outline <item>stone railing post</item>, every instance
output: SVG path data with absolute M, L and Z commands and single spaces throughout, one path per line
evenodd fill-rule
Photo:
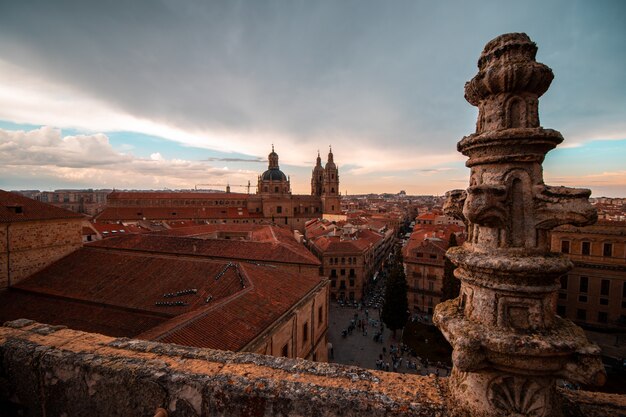
M 588 201 L 590 190 L 546 186 L 543 181 L 542 163 L 547 152 L 564 140 L 559 132 L 540 127 L 537 100 L 548 88 L 553 78 L 552 70 L 535 60 L 537 47 L 526 34 L 513 33 L 500 36 L 487 43 L 478 62 L 479 73 L 465 85 L 465 100 L 480 109 L 475 133 L 465 137 L 458 143 L 458 150 L 469 158 L 466 165 L 471 168 L 469 186 L 465 192 L 457 190 L 448 194 L 450 200 L 446 205 L 453 216 L 464 217 L 468 230 L 468 240 L 463 246 L 452 248 L 446 254 L 457 267 L 455 274 L 462 282 L 460 297 L 437 305 L 433 320 L 453 346 L 453 371 L 449 382 L 456 414 L 475 417 L 498 416 L 561 416 L 560 404 L 556 389 L 556 378 L 587 384 L 602 384 L 605 378 L 598 347 L 589 343 L 581 329 L 555 314 L 559 278 L 573 266 L 566 256 L 550 253 L 548 230 L 562 224 L 588 225 L 596 221 L 596 212 Z

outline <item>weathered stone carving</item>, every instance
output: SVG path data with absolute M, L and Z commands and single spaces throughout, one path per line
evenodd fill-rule
M 539 126 L 538 99 L 548 88 L 553 78 L 551 69 L 535 61 L 537 47 L 526 34 L 513 33 L 499 36 L 487 44 L 478 62 L 479 72 L 465 87 L 465 98 L 480 109 L 475 133 L 465 137 L 458 143 L 458 150 L 469 158 L 466 164 L 471 170 L 468 191 L 455 190 L 447 194 L 446 213 L 465 220 L 469 236 L 463 246 L 449 249 L 447 256 L 457 267 L 455 274 L 462 282 L 460 297 L 436 306 L 434 320 L 454 348 L 453 357 L 454 371 L 449 381 L 457 415 L 482 416 L 560 416 L 560 408 L 554 380 L 562 378 L 582 383 L 602 383 L 605 377 L 598 347 L 589 343 L 580 328 L 555 315 L 559 277 L 573 266 L 563 255 L 550 254 L 547 234 L 550 229 L 563 224 L 587 225 L 595 222 L 597 214 L 588 201 L 590 190 L 548 186 L 543 183 L 542 164 L 546 153 L 563 141 L 560 132 Z

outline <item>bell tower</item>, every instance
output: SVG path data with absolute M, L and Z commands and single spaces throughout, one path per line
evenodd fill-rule
M 340 214 L 341 212 L 339 190 L 339 180 L 338 169 L 334 162 L 334 159 L 332 151 L 332 147 L 330 147 L 327 163 L 325 165 L 323 176 L 322 191 L 321 195 L 322 199 L 322 205 L 323 213 L 334 214 Z
M 321 164 L 321 158 L 318 150 L 317 160 L 316 158 L 316 164 L 312 172 L 311 185 L 311 195 L 314 196 L 318 196 L 318 197 L 322 195 L 323 184 L 324 174 L 324 169 Z

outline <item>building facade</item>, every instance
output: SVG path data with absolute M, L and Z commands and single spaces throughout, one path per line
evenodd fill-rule
M 392 230 L 372 230 L 365 225 L 357 227 L 349 223 L 343 222 L 333 222 L 323 219 L 317 219 L 308 223 L 306 229 L 306 236 L 311 251 L 321 261 L 320 274 L 330 280 L 330 297 L 334 300 L 343 300 L 358 301 L 362 299 L 368 286 L 393 248 L 394 234 Z
M 427 224 L 417 224 L 414 231 L 403 248 L 403 259 L 407 283 L 408 305 L 412 312 L 432 314 L 435 306 L 441 302 L 445 261 L 445 254 L 449 246 L 449 239 L 451 234 L 455 234 L 459 243 L 463 241 L 463 228 L 455 224 L 443 225 Z
M 566 254 L 574 264 L 574 268 L 561 278 L 561 288 L 558 295 L 557 314 L 579 323 L 602 328 L 621 327 L 626 326 L 626 222 L 600 221 L 595 225 L 583 227 L 563 226 L 553 231 L 551 237 L 551 245 L 552 251 Z
M 310 195 L 295 195 L 291 193 L 290 181 L 288 176 L 280 170 L 278 154 L 273 150 L 268 156 L 268 169 L 258 177 L 256 194 L 189 192 L 114 192 L 109 195 L 106 209 L 95 218 L 100 222 L 123 222 L 188 220 L 200 223 L 245 224 L 255 224 L 269 222 L 287 226 L 293 230 L 304 231 L 304 226 L 307 221 L 320 217 L 324 214 L 340 214 L 339 176 L 332 149 L 328 155 L 328 160 L 325 167 L 321 167 L 321 159 L 318 154 L 317 163 L 312 174 L 312 189 Z

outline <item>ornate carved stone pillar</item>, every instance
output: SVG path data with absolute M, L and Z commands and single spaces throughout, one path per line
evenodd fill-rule
M 468 241 L 462 246 L 449 249 L 447 256 L 458 267 L 454 273 L 462 281 L 460 297 L 437 305 L 433 320 L 453 346 L 453 370 L 449 383 L 459 415 L 477 416 L 561 416 L 555 384 L 557 378 L 583 383 L 603 384 L 605 377 L 598 347 L 589 343 L 581 329 L 555 314 L 559 277 L 571 269 L 572 264 L 565 256 L 549 252 L 548 230 L 562 224 L 586 225 L 595 222 L 597 214 L 588 201 L 590 190 L 548 186 L 543 183 L 542 164 L 546 153 L 563 141 L 560 132 L 539 126 L 538 99 L 548 88 L 553 78 L 551 69 L 535 60 L 537 47 L 526 34 L 513 33 L 499 36 L 486 45 L 478 62 L 479 73 L 465 85 L 465 98 L 480 109 L 475 133 L 458 142 L 458 150 L 469 158 L 466 165 L 471 168 L 469 189 L 450 192 L 446 207 L 450 214 L 464 219 L 468 228 Z

